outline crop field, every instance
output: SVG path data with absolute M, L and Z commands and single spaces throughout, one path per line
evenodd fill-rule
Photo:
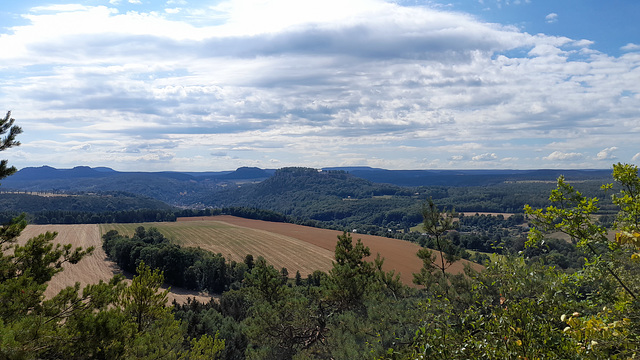
M 108 260 L 103 250 L 99 225 L 91 224 L 82 224 L 80 225 L 28 225 L 18 239 L 18 243 L 23 244 L 29 239 L 45 232 L 58 232 L 55 243 L 66 244 L 71 244 L 76 247 L 80 246 L 86 249 L 91 246 L 95 247 L 94 253 L 84 258 L 78 264 L 63 264 L 64 271 L 56 274 L 49 284 L 45 292 L 45 297 L 50 298 L 67 286 L 72 286 L 79 281 L 82 289 L 85 285 L 97 283 L 101 280 L 107 281 L 117 274 L 122 273 L 116 264 Z M 179 302 L 185 302 L 188 297 L 195 297 L 202 301 L 208 301 L 210 297 L 178 288 L 172 288 L 169 297 L 169 303 L 174 299 Z
M 299 270 L 303 277 L 317 270 L 327 271 L 331 268 L 333 257 L 333 250 L 328 250 L 308 243 L 295 237 L 256 228 L 235 225 L 224 221 L 198 218 L 198 221 L 186 221 L 155 223 L 129 224 L 102 224 L 101 229 L 103 234 L 112 229 L 117 230 L 120 234 L 132 236 L 136 227 L 140 226 L 157 228 L 163 235 L 181 246 L 198 247 L 216 253 L 220 253 L 228 260 L 242 262 L 248 253 L 255 257 L 262 256 L 278 269 L 286 267 L 291 277 Z
M 23 244 L 30 238 L 47 231 L 56 231 L 58 235 L 55 242 L 65 244 L 70 243 L 75 246 L 95 247 L 93 254 L 74 265 L 64 264 L 65 270 L 53 277 L 44 295 L 49 298 L 65 287 L 80 282 L 81 286 L 108 280 L 114 275 L 121 272 L 115 263 L 108 260 L 101 246 L 101 235 L 113 228 L 122 234 L 132 235 L 137 226 L 155 227 L 170 239 L 183 246 L 199 247 L 216 253 L 220 253 L 228 259 L 242 261 L 247 254 L 251 254 L 255 257 L 262 256 L 278 269 L 286 267 L 292 277 L 298 270 L 303 277 L 315 270 L 328 271 L 332 265 L 334 251 L 339 231 L 314 228 L 291 224 L 246 219 L 229 216 L 216 216 L 197 218 L 180 218 L 177 222 L 132 224 L 72 225 L 28 225 L 19 238 L 19 243 Z M 421 260 L 415 255 L 419 248 L 417 244 L 404 241 L 369 235 L 352 234 L 354 240 L 362 239 L 363 243 L 371 249 L 371 261 L 379 252 L 385 259 L 384 270 L 394 270 L 401 275 L 401 280 L 407 285 L 412 285 L 412 274 L 419 271 L 422 266 Z M 195 297 L 202 301 L 208 301 L 208 296 L 173 287 L 168 300 L 186 301 L 187 297 Z M 450 272 L 457 273 L 462 271 L 464 264 L 469 263 L 463 260 L 449 268 Z M 474 268 L 480 268 L 477 264 L 470 263 Z M 130 278 L 132 274 L 125 274 Z
M 303 264 L 313 255 L 307 253 L 311 248 L 315 254 L 319 252 L 317 248 L 323 249 L 330 254 L 329 260 L 326 265 L 330 269 L 337 238 L 343 232 L 332 230 L 315 228 L 292 224 L 253 220 L 223 215 L 221 216 L 190 218 L 179 218 L 176 224 L 185 223 L 191 224 L 200 223 L 206 224 L 210 222 L 231 225 L 241 229 L 247 229 L 258 230 L 264 233 L 278 234 L 299 240 L 306 244 L 300 253 L 291 254 L 297 258 L 300 257 Z M 385 271 L 393 270 L 401 275 L 401 280 L 408 285 L 412 285 L 413 273 L 419 272 L 422 266 L 422 261 L 415 255 L 420 248 L 418 244 L 384 237 L 360 234 L 352 234 L 354 240 L 361 239 L 364 244 L 370 248 L 372 255 L 369 260 L 373 260 L 378 253 L 385 259 L 384 267 Z M 286 266 L 274 261 L 271 254 L 276 255 L 284 250 L 268 246 L 265 253 L 253 253 L 262 255 L 276 267 Z M 453 273 L 461 273 L 466 263 L 476 269 L 481 269 L 480 265 L 462 259 L 447 270 Z M 287 267 L 290 275 L 295 274 L 295 269 Z

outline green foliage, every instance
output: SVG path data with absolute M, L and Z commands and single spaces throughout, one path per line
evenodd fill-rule
M 598 198 L 586 198 L 572 186 L 566 183 L 563 177 L 559 177 L 557 189 L 553 190 L 549 198 L 553 204 L 545 209 L 534 209 L 527 205 L 525 209 L 535 227 L 530 232 L 527 246 L 535 246 L 543 243 L 544 239 L 543 233 L 555 231 L 569 235 L 579 248 L 584 248 L 590 255 L 592 260 L 588 264 L 607 273 L 615 279 L 628 295 L 635 299 L 637 293 L 620 276 L 615 264 L 620 254 L 618 245 L 607 238 L 607 229 L 597 224 L 593 219 L 593 214 L 600 210 L 597 206 Z M 619 176 L 618 179 L 624 179 L 623 188 L 633 187 L 634 182 L 637 181 L 637 169 L 635 169 L 635 179 L 627 173 L 627 176 Z M 630 219 L 626 212 L 630 207 L 630 203 L 621 208 L 619 219 Z M 631 197 L 622 189 L 623 197 L 614 196 L 619 199 Z M 617 171 L 621 171 L 619 166 Z
M 640 179 L 638 176 L 638 167 L 634 165 L 617 163 L 613 167 L 613 178 L 622 188 L 618 194 L 612 194 L 612 202 L 620 208 L 615 225 L 616 229 L 629 232 L 638 231 L 640 228 Z M 613 184 L 609 184 L 602 187 L 608 190 L 613 188 Z
M 281 274 L 272 266 L 267 264 L 263 257 L 259 257 L 253 269 L 246 276 L 245 281 L 247 286 L 246 293 L 252 306 L 248 309 L 248 316 L 245 320 L 246 327 L 245 333 L 250 341 L 250 345 L 247 349 L 247 357 L 259 359 L 290 359 L 301 350 L 309 348 L 316 342 L 324 339 L 326 328 L 326 320 L 320 299 L 302 287 L 291 288 L 282 282 Z
M 561 323 L 555 318 L 571 307 L 575 299 L 571 285 L 563 274 L 539 264 L 528 264 L 521 259 L 507 256 L 494 256 L 482 273 L 467 272 L 467 277 L 451 283 L 450 296 L 434 294 L 423 301 L 422 324 L 417 330 L 411 347 L 400 350 L 392 349 L 382 358 L 389 359 L 477 359 L 571 359 L 576 357 L 570 342 L 561 332 Z
M 460 259 L 449 239 L 445 238 L 445 234 L 451 230 L 457 228 L 457 222 L 453 221 L 456 217 L 455 211 L 441 212 L 430 198 L 427 203 L 423 205 L 422 209 L 423 223 L 423 230 L 433 241 L 431 242 L 434 246 L 439 256 L 434 255 L 430 249 L 423 248 L 418 251 L 417 255 L 423 262 L 423 266 L 420 273 L 414 274 L 414 283 L 429 288 L 436 286 L 439 292 L 441 289 L 447 297 L 449 289 L 449 275 L 446 271 L 453 263 Z
M 0 358 L 34 359 L 45 358 L 84 359 L 90 358 L 103 359 L 133 358 L 142 359 L 195 359 L 214 358 L 224 347 L 224 340 L 205 336 L 199 339 L 188 340 L 179 321 L 175 320 L 169 308 L 165 306 L 167 291 L 158 291 L 163 281 L 162 274 L 142 264 L 138 268 L 139 272 L 128 287 L 119 275 L 110 281 L 86 286 L 81 292 L 79 284 L 65 289 L 49 300 L 43 300 L 43 292 L 46 287 L 47 277 L 40 277 L 41 284 L 28 274 L 43 272 L 27 270 L 11 279 L 0 281 L 0 297 L 6 301 L 0 302 Z M 52 265 L 59 261 L 55 256 L 48 256 L 52 249 L 39 242 L 34 244 L 42 251 L 27 253 L 45 261 L 26 261 L 38 268 L 47 268 L 46 262 Z
M 350 234 L 345 232 L 338 237 L 338 242 L 335 249 L 335 260 L 333 267 L 330 271 L 323 284 L 326 289 L 328 300 L 334 303 L 339 310 L 355 310 L 362 309 L 364 295 L 375 274 L 373 263 L 363 260 L 371 254 L 369 248 L 363 245 L 359 238 L 354 246 L 353 240 Z
M 244 333 L 249 341 L 246 351 L 247 358 L 274 359 L 340 358 L 359 359 L 371 358 L 375 354 L 381 354 L 396 341 L 409 341 L 413 335 L 408 329 L 415 323 L 417 307 L 407 294 L 409 290 L 401 284 L 397 275 L 382 270 L 383 261 L 379 256 L 372 262 L 364 260 L 371 252 L 360 241 L 354 242 L 350 234 L 342 233 L 336 245 L 334 266 L 328 274 L 316 272 L 303 284 L 296 286 L 281 281 L 281 274 L 261 258 L 257 260 L 254 268 L 246 276 L 243 288 L 232 297 L 244 294 L 249 306 L 246 317 L 242 321 Z M 221 308 L 225 302 L 226 292 L 221 301 Z
M 563 315 L 561 319 L 567 326 L 564 330 L 565 334 L 573 340 L 575 349 L 584 358 L 631 358 L 637 356 L 640 349 L 637 344 L 640 337 L 639 328 L 636 324 L 638 303 L 637 295 L 640 289 L 636 280 L 640 269 L 634 261 L 635 252 L 639 250 L 635 235 L 639 232 L 638 217 L 640 206 L 638 167 L 619 163 L 613 166 L 613 177 L 621 190 L 612 196 L 612 202 L 620 207 L 615 226 L 616 234 L 614 242 L 607 235 L 607 230 L 594 222 L 591 215 L 597 211 L 597 199 L 584 197 L 560 177 L 557 188 L 552 194 L 550 200 L 559 205 L 542 210 L 527 209 L 537 227 L 530 237 L 532 243 L 543 242 L 543 230 L 556 230 L 571 235 L 577 242 L 578 246 L 588 249 L 590 256 L 582 273 L 574 275 L 577 281 L 588 284 L 589 291 L 583 295 L 589 303 L 602 306 L 602 310 L 590 308 L 586 313 L 581 311 L 570 312 L 570 317 Z M 602 186 L 606 190 L 611 190 L 615 185 L 609 184 Z M 611 283 L 617 284 L 617 288 L 610 286 Z
M 141 261 L 136 270 L 137 276 L 133 280 L 130 286 L 125 289 L 120 299 L 120 303 L 126 315 L 134 319 L 139 332 L 147 328 L 152 324 L 167 311 L 165 307 L 167 300 L 168 289 L 161 292 L 157 292 L 165 279 L 158 269 L 152 270 Z
M 6 135 L 2 138 L 0 138 L 0 151 L 3 151 L 15 146 L 19 146 L 20 142 L 15 140 L 16 136 L 23 132 L 20 126 L 14 125 L 15 119 L 11 118 L 11 112 L 9 111 L 4 118 L 0 119 L 0 135 Z M 16 168 L 12 166 L 13 167 L 7 167 L 9 161 L 5 160 L 0 160 L 0 179 L 4 178 L 16 172 Z
M 108 257 L 114 261 L 125 271 L 133 272 L 141 261 L 153 268 L 158 269 L 166 274 L 166 280 L 169 284 L 194 290 L 220 293 L 241 281 L 248 267 L 245 263 L 227 262 L 221 254 L 215 254 L 196 248 L 184 248 L 169 241 L 155 228 L 138 227 L 132 237 L 122 236 L 116 231 L 112 230 L 103 235 L 103 248 Z
M 247 339 L 244 333 L 244 324 L 242 321 L 245 317 L 244 312 L 246 312 L 246 302 L 243 295 L 237 291 L 233 290 L 225 293 L 218 301 L 212 300 L 208 303 L 204 304 L 194 300 L 188 299 L 185 304 L 179 304 L 174 302 L 174 314 L 176 318 L 184 324 L 187 330 L 187 336 L 194 338 L 199 338 L 205 335 L 211 335 L 225 340 L 225 347 L 220 353 L 220 358 L 225 359 L 245 359 L 244 355 L 247 345 Z

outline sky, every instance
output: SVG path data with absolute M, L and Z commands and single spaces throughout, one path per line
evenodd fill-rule
M 21 146 L 4 151 L 0 156 L 18 168 L 47 165 L 59 168 L 107 166 L 120 171 L 221 171 L 246 166 L 275 169 L 290 166 L 367 166 L 390 169 L 472 169 L 609 168 L 616 162 L 640 164 L 640 1 L 630 0 L 453 0 L 449 1 L 315 0 L 95 0 L 78 2 L 21 0 L 1 2 L 0 9 L 0 112 L 10 111 L 24 131 L 19 137 Z

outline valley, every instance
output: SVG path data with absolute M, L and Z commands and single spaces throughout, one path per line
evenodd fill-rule
M 85 248 L 92 246 L 96 247 L 93 253 L 75 265 L 65 264 L 65 271 L 56 275 L 50 283 L 45 294 L 48 298 L 67 286 L 71 286 L 77 281 L 83 286 L 101 281 L 108 281 L 113 275 L 122 272 L 114 263 L 108 259 L 101 246 L 101 235 L 110 230 L 115 230 L 124 235 L 132 235 L 137 226 L 156 227 L 160 232 L 180 245 L 188 247 L 199 247 L 205 250 L 222 254 L 228 260 L 242 262 L 246 255 L 262 256 L 277 269 L 285 267 L 292 278 L 298 270 L 304 278 L 316 270 L 327 271 L 332 267 L 335 245 L 340 231 L 315 228 L 292 224 L 271 222 L 227 216 L 179 218 L 176 222 L 120 224 L 46 225 L 29 225 L 18 240 L 22 243 L 29 238 L 47 231 L 54 231 L 58 233 L 55 243 L 68 244 Z M 413 286 L 413 273 L 419 272 L 423 262 L 415 255 L 421 246 L 410 242 L 363 234 L 353 233 L 354 240 L 362 239 L 363 243 L 371 249 L 372 256 L 367 260 L 372 261 L 378 253 L 385 258 L 384 271 L 394 270 L 406 285 Z M 169 299 L 184 302 L 188 296 L 204 300 L 209 299 L 204 294 L 173 287 Z M 463 260 L 454 264 L 448 271 L 452 273 L 460 273 L 466 263 L 478 270 L 482 266 Z

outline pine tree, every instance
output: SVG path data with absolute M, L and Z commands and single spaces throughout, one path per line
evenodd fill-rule
M 0 120 L 0 135 L 7 135 L 0 139 L 0 151 L 3 151 L 9 148 L 20 145 L 20 142 L 15 140 L 16 136 L 23 132 L 20 126 L 14 125 L 15 119 L 11 118 L 11 112 L 9 111 L 6 115 L 4 119 Z M 13 167 L 7 167 L 8 163 L 8 160 L 0 160 L 0 179 L 4 178 L 16 172 L 16 168 L 12 166 Z

